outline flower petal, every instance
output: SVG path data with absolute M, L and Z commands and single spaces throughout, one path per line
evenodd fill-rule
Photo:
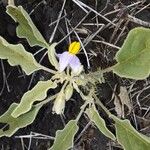
M 82 66 L 78 57 L 74 55 L 73 54 L 71 61 L 70 60 L 69 64 L 74 73 L 76 73 L 80 71 L 81 70 L 81 66 Z
M 78 53 L 80 49 L 80 42 L 75 42 L 77 41 L 73 42 L 72 42 L 69 47 L 69 53 L 74 54 L 74 55 Z
M 58 54 L 59 60 L 59 70 L 60 72 L 64 71 L 64 70 L 69 64 L 73 56 L 74 55 L 69 54 L 69 52 L 63 52 L 62 54 Z

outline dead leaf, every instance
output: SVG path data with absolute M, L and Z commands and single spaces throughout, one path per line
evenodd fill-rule
M 126 105 L 128 109 L 128 113 L 130 113 L 132 108 L 132 105 L 129 97 L 128 92 L 126 88 L 126 87 L 121 86 L 120 89 L 120 93 L 117 97 L 115 94 L 114 104 L 115 106 L 115 110 L 118 116 L 119 117 L 123 117 L 123 119 L 125 115 L 124 106 Z

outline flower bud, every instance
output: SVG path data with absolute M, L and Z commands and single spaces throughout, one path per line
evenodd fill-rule
M 60 92 L 56 98 L 54 102 L 54 104 L 52 110 L 53 112 L 59 115 L 59 114 L 63 114 L 65 106 L 65 96 L 64 92 Z
M 75 75 L 76 76 L 78 76 L 84 69 L 83 70 L 83 65 L 81 65 L 77 67 L 71 70 L 73 71 L 71 73 Z
M 71 97 L 73 93 L 73 88 L 72 84 L 68 84 L 65 89 L 65 96 L 67 102 Z

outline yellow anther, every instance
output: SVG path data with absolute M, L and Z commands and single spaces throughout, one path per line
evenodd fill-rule
M 80 49 L 80 42 L 75 42 L 77 41 L 73 42 L 69 45 L 69 53 L 76 55 L 79 51 Z

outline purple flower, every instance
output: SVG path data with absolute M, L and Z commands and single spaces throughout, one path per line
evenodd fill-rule
M 82 66 L 79 59 L 76 55 L 79 51 L 80 49 L 80 43 L 78 42 L 75 42 L 71 43 L 69 47 L 69 51 L 66 51 L 61 54 L 58 54 L 59 62 L 59 70 L 60 72 L 64 71 L 67 66 L 70 66 L 73 72 L 76 73 L 81 72 L 82 68 Z

